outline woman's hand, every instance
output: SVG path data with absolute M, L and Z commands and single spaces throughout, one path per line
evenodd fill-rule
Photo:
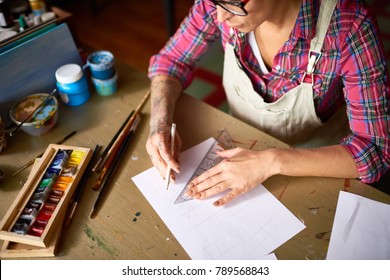
M 359 174 L 354 160 L 347 149 L 340 145 L 329 146 L 309 149 L 279 148 L 268 149 L 260 151 L 255 151 L 238 148 L 217 153 L 224 158 L 224 160 L 195 179 L 191 182 L 186 194 L 197 199 L 207 198 L 224 191 L 230 189 L 230 192 L 218 200 L 214 202 L 215 206 L 225 205 L 239 195 L 248 191 L 262 183 L 271 176 L 278 174 L 288 176 L 311 176 L 345 178 L 357 178 Z
M 268 167 L 270 162 L 266 151 L 253 151 L 241 148 L 237 148 L 224 151 L 218 153 L 224 160 L 215 166 L 196 178 L 191 182 L 186 194 L 195 198 L 196 199 L 202 199 L 207 198 L 230 189 L 230 192 L 225 195 L 214 203 L 215 206 L 221 206 L 226 204 L 238 196 L 254 188 L 263 182 L 272 175 Z
M 175 140 L 174 151 L 171 155 L 170 149 L 170 145 L 171 141 L 170 136 L 171 127 L 169 124 L 165 124 L 161 123 L 151 127 L 151 131 L 146 144 L 146 148 L 149 155 L 153 164 L 158 170 L 161 176 L 165 179 L 166 171 L 169 163 L 170 168 L 176 172 L 176 173 L 180 173 L 179 161 L 178 161 L 180 153 L 181 141 L 179 134 L 176 132 L 175 136 Z M 175 173 L 171 172 L 171 179 L 174 180 L 175 178 L 174 174 Z
M 178 173 L 180 172 L 178 159 L 180 154 L 181 141 L 178 133 L 176 133 L 174 151 L 171 155 L 170 148 L 170 134 L 174 111 L 177 100 L 182 90 L 180 82 L 175 78 L 162 75 L 158 75 L 153 78 L 151 84 L 151 109 L 150 132 L 146 145 L 146 148 L 153 164 L 158 170 L 161 176 L 165 179 L 168 163 L 172 170 Z M 173 172 L 171 172 L 171 180 L 175 179 Z

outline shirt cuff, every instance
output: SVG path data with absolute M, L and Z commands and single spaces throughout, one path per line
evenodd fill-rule
M 364 183 L 372 183 L 378 181 L 382 175 L 385 171 L 384 165 L 382 161 L 380 154 L 371 139 L 366 138 L 355 135 L 350 135 L 342 140 L 341 145 L 345 147 L 349 152 L 355 161 L 357 168 L 357 170 L 360 175 L 359 179 Z

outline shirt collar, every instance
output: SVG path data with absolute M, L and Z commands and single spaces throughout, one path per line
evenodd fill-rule
M 319 0 L 303 0 L 297 19 L 296 23 L 292 31 L 292 36 L 298 38 L 308 39 L 312 39 L 315 35 L 316 27 L 316 23 L 318 15 L 319 10 L 320 2 Z
M 297 19 L 292 31 L 291 36 L 295 38 L 301 38 L 307 40 L 311 40 L 315 36 L 316 30 L 316 24 L 319 12 L 320 4 L 321 0 L 303 0 L 300 9 Z M 241 32 L 235 29 L 230 29 L 230 43 L 235 46 L 234 38 L 239 40 L 235 42 L 240 45 L 244 42 L 246 42 L 247 34 Z M 291 45 L 290 43 L 290 47 L 294 47 Z

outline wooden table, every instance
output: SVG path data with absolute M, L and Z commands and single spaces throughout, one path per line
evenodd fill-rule
M 189 257 L 130 178 L 151 167 L 151 162 L 146 152 L 145 143 L 149 132 L 150 100 L 143 109 L 143 117 L 134 141 L 126 152 L 116 173 L 98 216 L 90 220 L 89 215 L 97 193 L 91 189 L 96 177 L 90 178 L 71 225 L 63 234 L 59 245 L 57 259 L 188 259 Z M 0 186 L 0 217 L 3 217 L 26 180 L 29 173 L 30 168 L 13 177 L 8 176 L 14 171 L 35 156 L 45 150 L 48 144 L 56 142 L 73 130 L 77 131 L 76 135 L 63 144 L 93 148 L 97 144 L 106 146 L 131 110 L 135 108 L 148 90 L 149 82 L 146 76 L 120 63 L 117 67 L 119 75 L 118 93 L 109 97 L 94 95 L 87 103 L 79 107 L 68 107 L 62 104 L 60 109 L 59 120 L 55 128 L 47 134 L 38 137 L 26 136 L 23 131 L 8 141 L 8 146 L 0 155 L 0 167 L 7 176 Z M 264 183 L 267 189 L 306 225 L 306 229 L 275 250 L 278 259 L 325 259 L 333 223 L 339 191 L 343 190 L 382 202 L 390 203 L 390 196 L 356 180 L 346 180 L 342 179 L 275 176 Z M 183 94 L 179 101 L 175 118 L 183 143 L 183 151 L 212 136 L 216 136 L 219 129 L 226 127 L 238 146 L 255 149 L 263 149 L 273 147 L 287 147 L 286 144 L 200 101 Z

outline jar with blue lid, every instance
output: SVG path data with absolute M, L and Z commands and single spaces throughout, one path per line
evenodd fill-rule
M 57 82 L 57 88 L 62 101 L 66 104 L 70 106 L 78 106 L 83 104 L 90 98 L 90 93 L 87 78 L 84 76 L 82 68 L 76 64 L 66 64 L 57 69 L 55 74 Z

